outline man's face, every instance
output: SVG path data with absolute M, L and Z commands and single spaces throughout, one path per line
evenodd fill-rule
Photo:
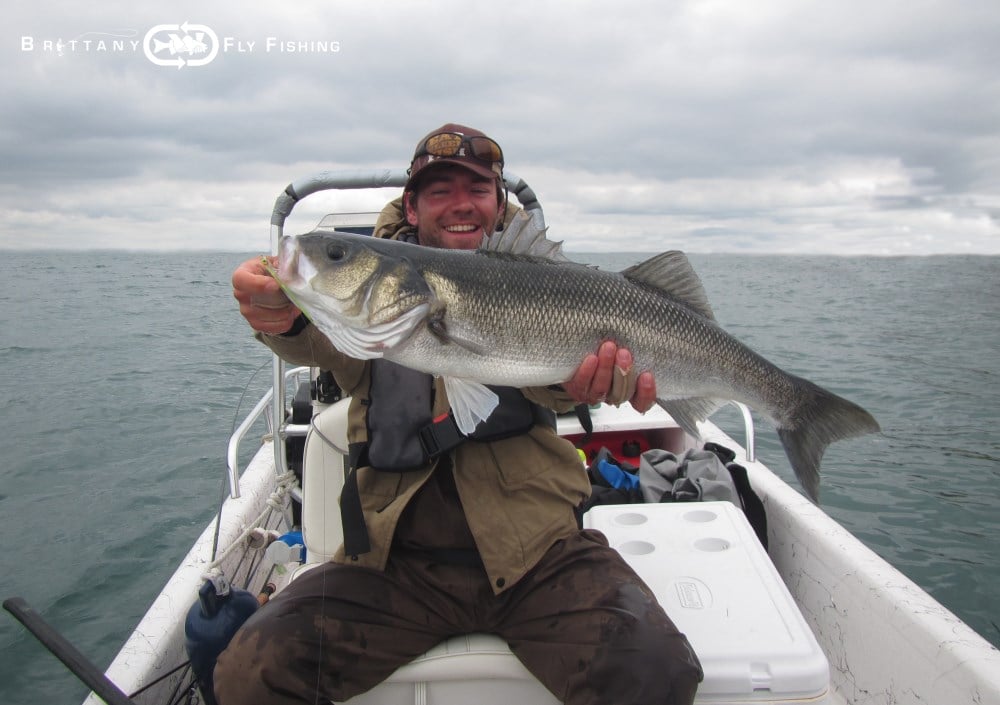
M 420 182 L 417 194 L 407 193 L 405 200 L 406 216 L 409 223 L 416 226 L 419 243 L 426 246 L 449 249 L 475 249 L 481 244 L 484 232 L 488 234 L 492 232 L 501 212 L 495 180 L 482 177 L 467 169 L 454 165 L 440 165 L 425 175 Z

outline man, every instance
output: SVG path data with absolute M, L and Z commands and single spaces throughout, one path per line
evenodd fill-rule
M 654 705 L 692 702 L 702 672 L 697 657 L 644 584 L 599 532 L 579 530 L 574 512 L 590 491 L 573 446 L 557 436 L 547 409 L 566 412 L 578 401 L 629 401 L 642 412 L 656 400 L 652 375 L 633 373 L 631 354 L 608 341 L 582 361 L 577 373 L 560 388 L 526 389 L 497 388 L 501 407 L 473 434 L 432 453 L 418 437 L 435 432 L 450 407 L 441 381 L 383 360 L 359 361 L 341 354 L 295 309 L 255 259 L 238 267 L 232 279 L 241 312 L 264 343 L 290 362 L 328 368 L 352 399 L 348 429 L 355 469 L 341 498 L 346 542 L 333 561 L 305 573 L 249 619 L 220 658 L 214 677 L 219 704 L 254 703 L 264 705 L 342 701 L 377 685 L 399 667 L 452 635 L 475 632 L 497 633 L 535 676 L 563 702 L 575 705 Z M 388 206 L 376 226 L 376 235 L 410 240 L 429 247 L 473 249 L 502 222 L 507 211 L 500 146 L 478 130 L 449 123 L 418 142 L 401 202 Z

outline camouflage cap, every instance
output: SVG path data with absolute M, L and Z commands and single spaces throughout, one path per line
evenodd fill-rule
M 405 190 L 413 190 L 419 178 L 425 174 L 428 167 L 441 164 L 454 164 L 466 168 L 483 177 L 495 179 L 502 185 L 504 163 L 502 150 L 496 142 L 479 130 L 450 122 L 431 132 L 419 141 L 415 150 L 408 173 L 408 179 Z

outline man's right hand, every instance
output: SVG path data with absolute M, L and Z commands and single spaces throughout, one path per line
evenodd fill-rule
M 240 302 L 240 312 L 254 330 L 269 334 L 281 334 L 290 330 L 301 312 L 290 301 L 277 282 L 265 269 L 259 257 L 255 257 L 240 264 L 233 273 L 232 280 L 234 297 Z

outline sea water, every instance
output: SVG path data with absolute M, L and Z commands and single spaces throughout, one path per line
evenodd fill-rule
M 0 510 L 4 522 L 0 555 L 0 598 L 21 595 L 100 667 L 105 668 L 215 511 L 222 489 L 227 441 L 239 409 L 247 411 L 269 384 L 268 355 L 238 313 L 229 282 L 232 269 L 249 255 L 231 253 L 9 252 L 0 291 Z M 767 358 L 864 406 L 881 422 L 883 433 L 832 444 L 824 459 L 821 502 L 827 512 L 993 643 L 999 645 L 1000 501 L 1000 257 L 869 258 L 697 255 L 691 256 L 721 325 Z M 87 690 L 6 613 L 0 614 L 0 700 L 7 705 L 81 702 Z M 772 429 L 760 423 L 757 456 L 794 486 L 798 487 Z M 616 270 L 642 259 L 638 254 L 571 255 Z M 722 410 L 714 419 L 735 437 L 742 438 L 737 412 Z

